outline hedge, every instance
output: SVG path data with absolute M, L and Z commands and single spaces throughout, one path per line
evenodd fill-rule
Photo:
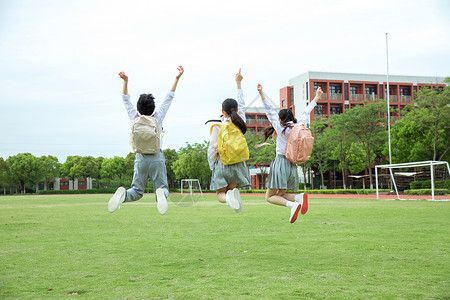
M 100 189 L 95 189 L 73 190 L 54 190 L 40 191 L 39 193 L 40 195 L 61 194 L 112 194 L 116 192 L 116 188 L 102 188 Z M 306 190 L 307 193 L 312 194 L 358 194 L 365 195 L 373 193 L 376 193 L 376 189 L 327 189 L 325 190 Z M 247 190 L 243 189 L 239 192 L 244 193 L 256 194 L 255 193 L 261 194 L 265 194 L 267 190 Z M 169 192 L 176 193 L 180 193 L 181 190 L 178 188 L 169 188 Z M 144 193 L 154 193 L 153 188 L 146 188 Z M 214 193 L 217 191 L 211 190 L 202 190 L 203 193 Z M 296 193 L 303 192 L 303 190 L 298 191 L 288 190 L 287 193 Z M 379 192 L 386 192 L 391 191 L 388 189 L 379 189 Z M 199 190 L 192 190 L 198 194 Z M 185 188 L 183 191 L 188 193 Z
M 409 190 L 405 190 L 404 193 L 407 195 L 430 195 L 432 194 L 432 190 L 430 189 L 413 189 Z M 450 194 L 450 190 L 448 189 L 434 189 L 434 194 L 437 195 L 443 195 Z
M 428 181 L 415 181 L 410 183 L 410 189 L 413 190 L 418 189 L 416 190 L 423 189 L 431 189 L 431 180 L 426 180 Z M 450 180 L 439 180 L 434 182 L 434 188 L 437 189 L 450 189 Z

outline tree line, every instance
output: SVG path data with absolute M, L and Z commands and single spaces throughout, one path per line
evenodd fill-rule
M 377 158 L 377 163 L 387 163 L 388 152 L 387 121 L 387 106 L 383 99 L 346 109 L 345 113 L 332 115 L 329 119 L 318 119 L 309 124 L 315 138 L 312 156 L 309 161 L 301 165 L 305 176 L 309 169 L 320 175 L 320 183 L 324 186 L 324 174 L 330 171 L 335 172 L 357 174 L 368 170 L 371 189 L 373 185 L 372 166 Z M 401 119 L 391 125 L 391 141 L 392 163 L 431 160 L 450 160 L 450 87 L 430 89 L 425 87 L 419 90 L 413 105 L 406 106 L 403 111 L 390 110 L 392 115 L 401 115 Z M 74 180 L 76 178 L 94 178 L 98 187 L 130 186 L 133 175 L 135 153 L 129 153 L 125 158 L 117 156 L 112 158 L 85 156 L 68 156 L 64 163 L 60 163 L 56 157 L 50 155 L 37 157 L 29 153 L 22 153 L 4 159 L 0 157 L 0 185 L 4 190 L 25 192 L 27 188 L 32 190 L 40 180 L 47 183 L 54 181 L 58 177 Z M 186 178 L 199 179 L 204 188 L 209 188 L 211 173 L 207 160 L 208 141 L 201 143 L 188 144 L 178 150 L 164 149 L 169 187 L 178 187 L 179 180 Z M 246 136 L 250 152 L 249 167 L 259 167 L 263 175 L 268 173 L 270 163 L 275 155 L 275 144 L 255 149 L 255 145 L 262 142 L 262 135 L 248 132 Z

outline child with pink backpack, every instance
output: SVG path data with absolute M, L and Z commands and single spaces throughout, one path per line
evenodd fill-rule
M 296 163 L 304 162 L 309 159 L 308 154 L 312 149 L 313 138 L 309 136 L 309 132 L 305 127 L 308 122 L 310 113 L 315 107 L 323 92 L 319 87 L 315 97 L 301 115 L 298 123 L 290 109 L 282 109 L 278 114 L 269 101 L 267 101 L 259 83 L 257 89 L 262 99 L 266 114 L 271 124 L 264 132 L 265 140 L 275 132 L 277 133 L 276 146 L 276 156 L 271 163 L 267 183 L 266 200 L 270 203 L 277 205 L 284 206 L 291 210 L 289 222 L 294 223 L 298 217 L 298 213 L 305 214 L 308 209 L 308 197 L 306 193 L 296 194 L 286 194 L 287 189 L 299 191 L 299 181 Z M 298 149 L 293 151 L 294 144 L 301 145 L 307 149 Z M 292 142 L 293 138 L 289 139 L 291 133 L 301 137 Z

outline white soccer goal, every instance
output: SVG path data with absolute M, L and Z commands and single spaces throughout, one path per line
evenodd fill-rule
M 201 195 L 202 193 L 201 186 L 199 180 L 197 179 L 182 179 L 181 182 L 181 195 L 183 195 L 183 188 L 184 184 L 187 184 L 188 186 L 189 192 L 192 197 L 193 194 L 193 184 L 196 183 L 197 183 L 197 191 L 198 189 Z
M 392 170 L 395 169 L 408 168 L 417 167 L 421 167 L 425 166 L 430 167 L 430 173 L 432 196 L 432 201 L 435 201 L 434 190 L 434 167 L 438 165 L 446 165 L 450 176 L 450 170 L 449 163 L 445 161 L 423 161 L 421 162 L 401 163 L 397 164 L 379 165 L 375 165 L 376 186 L 376 190 L 377 200 L 379 199 L 378 182 L 378 168 L 383 169 L 389 169 L 390 175 L 397 195 L 397 199 L 401 201 L 398 191 L 395 180 L 394 175 Z M 395 175 L 409 175 L 406 173 L 402 173 L 400 172 Z

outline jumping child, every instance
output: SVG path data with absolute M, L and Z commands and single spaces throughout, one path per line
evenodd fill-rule
M 261 97 L 266 113 L 271 125 L 264 130 L 264 142 L 275 131 L 277 135 L 276 146 L 276 156 L 272 161 L 270 167 L 269 176 L 267 182 L 266 200 L 270 203 L 281 206 L 285 206 L 291 210 L 289 222 L 293 224 L 296 220 L 300 209 L 302 214 L 306 213 L 308 209 L 308 197 L 306 193 L 302 193 L 297 195 L 285 193 L 288 189 L 298 191 L 299 189 L 299 180 L 297 170 L 297 165 L 289 161 L 284 154 L 286 152 L 289 136 L 291 132 L 291 126 L 298 122 L 290 109 L 283 109 L 277 114 L 274 108 L 269 101 L 267 101 L 263 92 L 262 87 L 259 83 L 257 89 Z M 315 107 L 323 92 L 319 87 L 313 100 L 306 108 L 300 117 L 299 123 L 307 125 L 310 113 Z
M 211 189 L 216 191 L 219 202 L 225 203 L 238 213 L 242 208 L 242 204 L 238 187 L 245 187 L 250 185 L 250 178 L 249 171 L 246 165 L 245 161 L 225 165 L 222 158 L 220 157 L 218 140 L 220 131 L 220 126 L 213 126 L 208 151 L 208 161 L 212 172 Z M 245 105 L 241 83 L 243 77 L 241 74 L 241 68 L 235 77 L 238 91 L 237 97 L 237 101 L 231 98 L 225 99 L 222 104 L 222 112 L 221 127 L 225 126 L 230 120 L 244 135 L 247 129 L 245 121 Z M 246 142 L 244 147 L 247 147 Z
M 123 202 L 137 201 L 143 197 L 144 191 L 148 178 L 150 178 L 156 191 L 156 195 L 157 207 L 160 214 L 165 214 L 168 207 L 167 202 L 167 198 L 169 194 L 168 188 L 165 157 L 161 149 L 162 144 L 161 135 L 161 130 L 159 130 L 160 150 L 154 154 L 144 154 L 137 151 L 134 166 L 134 172 L 132 184 L 130 189 L 126 190 L 122 187 L 119 187 L 109 201 L 108 205 L 108 209 L 111 213 L 120 207 Z M 123 80 L 123 93 L 122 98 L 131 122 L 142 115 L 154 117 L 159 125 L 158 129 L 162 128 L 162 123 L 172 102 L 178 82 L 184 71 L 183 66 L 178 66 L 178 73 L 172 86 L 161 106 L 156 112 L 155 109 L 155 102 L 152 94 L 141 94 L 137 102 L 137 111 L 131 104 L 127 86 L 128 82 L 128 77 L 123 71 L 118 74 Z

